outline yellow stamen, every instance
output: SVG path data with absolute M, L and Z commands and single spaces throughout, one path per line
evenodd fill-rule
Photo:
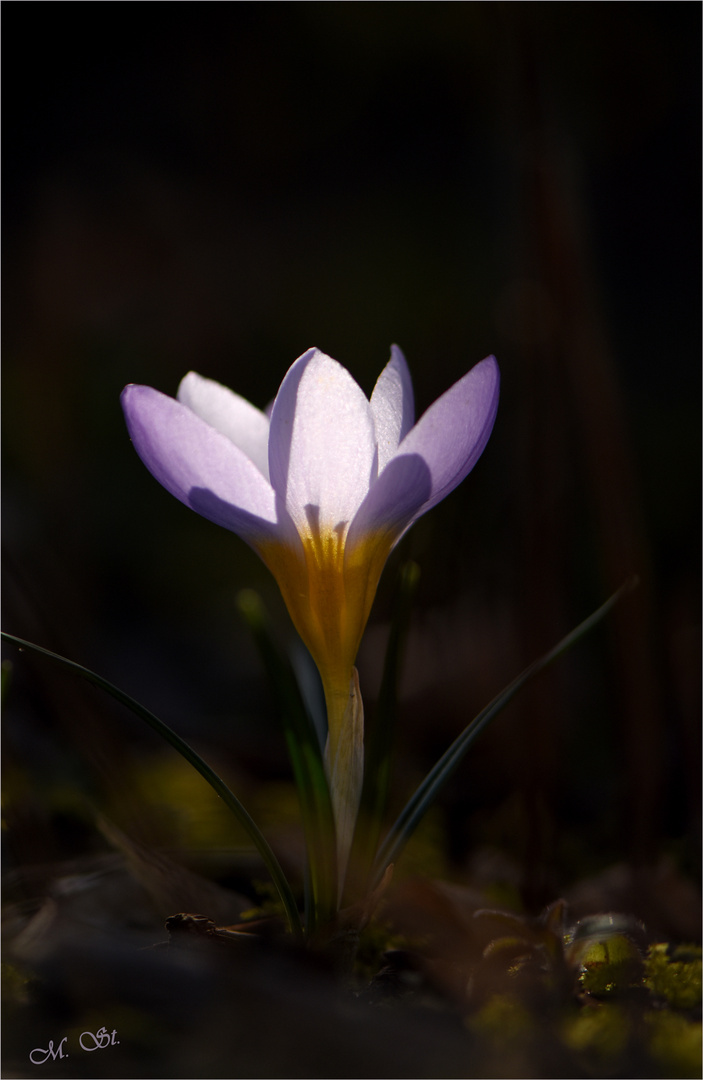
M 295 626 L 311 653 L 321 675 L 327 708 L 328 736 L 324 758 L 336 826 L 339 886 L 341 895 L 363 784 L 363 707 L 354 663 L 382 570 L 392 546 L 392 537 L 379 533 L 368 536 L 351 547 L 346 544 L 347 523 L 325 530 L 318 527 L 313 514 L 309 514 L 311 528 L 294 546 L 272 541 L 262 546 L 259 552 L 276 579 Z
M 331 748 L 334 757 L 348 701 L 352 669 L 382 571 L 392 545 L 392 537 L 382 533 L 370 534 L 350 547 L 346 542 L 346 523 L 332 529 L 317 529 L 312 527 L 296 546 L 270 541 L 260 547 L 262 557 L 276 579 L 294 624 L 320 671 L 326 700 Z

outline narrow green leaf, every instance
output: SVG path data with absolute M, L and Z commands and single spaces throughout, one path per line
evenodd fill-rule
M 408 561 L 401 568 L 391 616 L 390 630 L 378 700 L 372 723 L 367 726 L 364 783 L 354 843 L 350 862 L 360 880 L 365 881 L 369 873 L 378 844 L 382 825 L 387 806 L 390 782 L 392 752 L 398 709 L 398 688 L 412 605 L 420 579 L 420 568 L 414 561 Z
M 456 769 L 474 740 L 488 724 L 512 699 L 526 683 L 569 649 L 604 618 L 619 599 L 637 585 L 637 578 L 630 579 L 600 607 L 543 656 L 531 664 L 498 695 L 492 702 L 477 715 L 442 756 L 417 789 L 391 828 L 376 856 L 373 871 L 373 884 L 377 884 L 389 864 L 396 861 L 409 838 L 438 795 L 441 789 Z
M 297 936 L 302 936 L 302 927 L 294 895 L 275 855 L 262 833 L 243 805 L 224 782 L 190 746 L 167 725 L 137 701 L 102 677 L 77 663 L 14 635 L 2 632 L 0 637 L 22 649 L 29 649 L 54 661 L 74 671 L 89 682 L 105 691 L 145 722 L 164 739 L 194 767 L 221 798 L 247 832 L 258 850 L 275 884 L 286 912 L 291 931 Z
M 318 737 L 308 713 L 291 663 L 278 647 L 269 627 L 262 601 L 253 590 L 242 590 L 237 601 L 240 612 L 250 628 L 259 649 L 278 707 L 300 802 L 307 849 L 310 901 L 306 906 L 306 929 L 309 935 L 318 927 L 329 922 L 336 909 L 337 878 L 334 821 L 329 791 Z

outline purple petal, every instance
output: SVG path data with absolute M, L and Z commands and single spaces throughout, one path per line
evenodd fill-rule
M 491 356 L 477 365 L 429 408 L 401 443 L 396 453 L 378 478 L 358 512 L 350 528 L 347 543 L 351 545 L 373 532 L 390 533 L 396 542 L 409 525 L 442 499 L 462 481 L 477 461 L 490 435 L 498 404 L 499 374 L 495 359 Z
M 477 365 L 430 406 L 399 446 L 397 455 L 419 454 L 424 460 L 431 474 L 431 493 L 418 507 L 413 516 L 414 521 L 450 493 L 471 471 L 484 449 L 491 433 L 497 412 L 499 393 L 499 370 L 495 357 L 489 356 Z
M 391 350 L 391 359 L 383 370 L 378 379 L 371 397 L 370 403 L 374 421 L 379 454 L 378 469 L 380 473 L 397 449 L 400 442 L 412 428 L 414 421 L 414 399 L 410 373 L 403 354 L 397 345 L 392 345 Z
M 139 456 L 155 478 L 178 499 L 207 518 L 236 533 L 253 546 L 265 539 L 278 536 L 275 496 L 270 485 L 250 459 L 222 433 L 217 431 L 184 405 L 150 387 L 130 385 L 122 392 L 122 403 L 130 435 Z
M 268 451 L 269 421 L 267 416 L 245 399 L 231 390 L 212 380 L 204 378 L 191 371 L 181 382 L 178 389 L 177 399 L 208 424 L 223 434 L 250 458 L 268 481 Z
M 376 474 L 376 450 L 374 425 L 369 403 L 359 386 L 342 366 L 318 350 L 312 349 L 299 358 L 288 371 L 277 396 L 272 413 L 269 443 L 269 463 L 271 482 L 277 493 L 284 498 L 286 507 L 301 535 L 309 534 L 312 522 L 325 532 L 351 520 L 365 497 Z
M 417 508 L 430 498 L 431 490 L 431 473 L 423 458 L 417 454 L 398 454 L 387 466 L 372 487 L 353 520 L 346 539 L 346 547 L 351 550 L 370 535 L 390 536 L 393 545 L 416 516 Z

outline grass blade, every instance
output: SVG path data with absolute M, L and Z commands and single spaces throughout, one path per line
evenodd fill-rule
M 412 796 L 390 830 L 379 850 L 374 863 L 372 886 L 379 882 L 387 866 L 396 861 L 412 833 L 437 797 L 441 789 L 456 769 L 474 740 L 488 724 L 512 699 L 527 682 L 563 654 L 604 618 L 620 598 L 637 584 L 637 578 L 629 580 L 600 607 L 543 656 L 531 664 L 474 718 L 434 766 Z
M 318 737 L 306 707 L 291 663 L 278 647 L 270 630 L 263 605 L 259 596 L 251 590 L 243 590 L 238 597 L 238 606 L 257 643 L 278 707 L 299 797 L 307 850 L 309 883 L 309 902 L 306 906 L 306 929 L 309 935 L 318 927 L 329 922 L 336 911 L 337 881 L 335 830 L 331 800 Z
M 44 656 L 66 667 L 109 694 L 145 722 L 193 766 L 220 797 L 247 832 L 260 854 L 275 884 L 286 912 L 291 931 L 297 936 L 302 936 L 302 927 L 294 895 L 275 855 L 262 833 L 243 805 L 210 766 L 179 736 L 167 725 L 137 701 L 102 677 L 77 663 L 14 635 L 2 632 L 0 637 L 22 649 L 27 649 Z
M 420 579 L 420 567 L 410 560 L 402 566 L 393 605 L 390 628 L 379 695 L 372 723 L 367 727 L 364 783 L 351 861 L 359 880 L 364 882 L 368 876 L 378 844 L 382 824 L 387 808 L 390 780 L 392 751 L 397 715 L 398 686 L 410 619 L 411 608 Z

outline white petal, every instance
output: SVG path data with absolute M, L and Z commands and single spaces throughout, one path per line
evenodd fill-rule
M 191 371 L 180 383 L 177 396 L 179 401 L 212 427 L 224 435 L 249 457 L 268 480 L 268 453 L 269 421 L 267 416 L 245 399 L 226 387 L 212 380 L 204 378 Z
M 271 482 L 276 492 L 285 499 L 286 508 L 302 535 L 317 525 L 325 533 L 351 521 L 377 473 L 377 464 L 374 423 L 369 403 L 359 386 L 341 365 L 316 349 L 311 349 L 298 359 L 285 376 L 273 407 L 269 444 L 269 462 Z
M 414 422 L 414 398 L 410 373 L 403 354 L 397 345 L 392 345 L 391 350 L 391 358 L 379 377 L 370 400 L 371 409 L 374 419 L 379 456 L 378 469 L 380 473 L 397 449 L 400 442 L 411 429 Z

